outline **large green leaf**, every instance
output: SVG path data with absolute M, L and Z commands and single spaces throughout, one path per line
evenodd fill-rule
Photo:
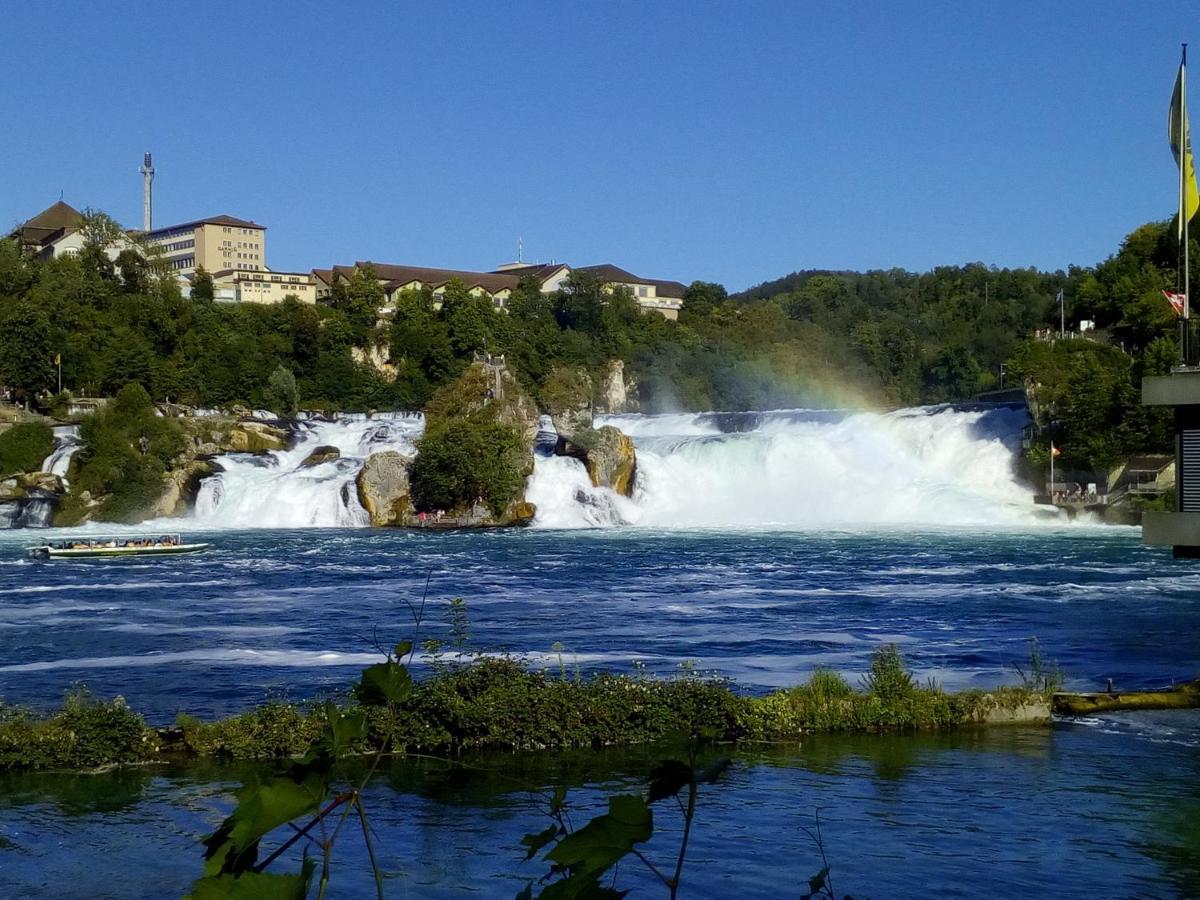
M 292 874 L 274 874 L 247 872 L 240 875 L 224 874 L 202 878 L 195 882 L 191 891 L 184 900 L 304 900 L 307 896 L 315 864 L 312 859 L 305 859 L 301 873 Z
M 525 834 L 520 843 L 528 848 L 526 860 L 532 859 L 536 854 L 558 834 L 560 828 L 556 823 L 547 827 L 544 831 L 535 834 L 533 833 Z
M 288 777 L 278 777 L 265 784 L 245 787 L 237 793 L 239 803 L 233 812 L 213 834 L 206 838 L 206 875 L 216 875 L 224 871 L 238 871 L 252 867 L 258 841 L 270 831 L 302 815 L 314 812 L 328 794 L 327 778 L 319 773 L 313 773 L 300 782 Z
M 402 703 L 410 696 L 412 688 L 411 676 L 403 665 L 390 660 L 370 666 L 363 670 L 360 682 L 355 685 L 355 694 L 362 704 L 370 706 L 379 706 Z
M 361 711 L 350 713 L 344 712 L 331 702 L 325 702 L 324 708 L 327 724 L 326 740 L 330 754 L 335 760 L 352 749 L 353 744 L 366 738 L 367 728 L 365 715 Z
M 603 872 L 631 851 L 635 844 L 649 840 L 653 831 L 652 813 L 645 800 L 640 797 L 628 795 L 610 797 L 608 813 L 596 817 L 583 827 L 564 838 L 546 854 L 546 859 L 571 869 L 573 873 L 592 874 Z

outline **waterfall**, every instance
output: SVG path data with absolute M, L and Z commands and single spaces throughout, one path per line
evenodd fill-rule
M 376 452 L 395 450 L 413 454 L 413 442 L 423 429 L 423 418 L 412 414 L 378 414 L 372 417 L 343 415 L 330 422 L 311 418 L 296 423 L 297 439 L 290 449 L 262 454 L 227 454 L 216 461 L 223 471 L 202 481 L 192 515 L 197 524 L 221 527 L 244 527 L 367 526 L 368 516 L 358 501 L 355 478 L 366 458 Z M 340 458 L 306 468 L 301 463 L 320 446 L 334 446 L 340 451 Z
M 1029 417 L 1023 409 L 931 407 L 885 413 L 803 410 L 752 413 L 605 417 L 596 424 L 612 424 L 629 434 L 637 445 L 638 475 L 633 499 L 592 487 L 581 463 L 567 458 L 538 458 L 526 497 L 539 508 L 535 524 L 544 527 L 588 527 L 623 524 L 663 528 L 716 527 L 787 529 L 905 525 L 933 526 L 1026 524 L 1037 519 L 1030 489 L 1019 484 L 1014 472 L 1015 455 Z
M 55 444 L 53 450 L 42 463 L 41 471 L 49 472 L 65 479 L 72 458 L 80 446 L 78 425 L 67 425 L 63 426 L 54 426 L 53 431 Z

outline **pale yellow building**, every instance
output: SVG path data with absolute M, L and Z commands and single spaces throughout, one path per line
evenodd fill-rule
M 265 271 L 250 271 L 231 269 L 224 269 L 213 273 L 214 300 L 218 302 L 272 304 L 281 302 L 289 296 L 295 296 L 300 303 L 314 304 L 317 300 L 317 284 L 310 273 L 296 273 Z
M 228 270 L 241 271 L 263 271 L 267 270 L 265 248 L 265 226 L 226 215 L 218 216 L 154 230 L 143 236 L 150 244 L 159 248 L 171 271 L 180 276 L 190 276 L 200 267 L 211 273 Z

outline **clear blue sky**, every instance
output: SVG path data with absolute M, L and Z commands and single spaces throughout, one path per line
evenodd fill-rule
M 926 267 L 970 262 L 1052 269 L 1102 260 L 1138 223 L 1172 214 L 1177 179 L 1167 144 L 1165 119 L 1182 41 L 1195 41 L 1192 117 L 1200 128 L 1200 11 L 1195 2 L 892 2 L 542 2 L 206 3 L 10 3 L 3 12 L 6 88 L 0 95 L 0 226 L 13 225 L 59 199 L 108 211 L 129 227 L 141 226 L 141 153 L 154 152 L 156 226 L 225 212 L 266 224 L 270 266 L 303 270 L 359 260 L 484 269 L 512 259 L 523 235 L 526 260 L 618 264 L 646 277 L 717 280 L 734 290 L 802 268 Z

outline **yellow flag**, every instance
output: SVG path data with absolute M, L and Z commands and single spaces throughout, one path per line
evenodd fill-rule
M 1181 63 L 1170 105 L 1168 125 L 1170 145 L 1177 164 L 1181 171 L 1180 208 L 1181 213 L 1178 224 L 1178 237 L 1182 239 L 1184 222 L 1192 220 L 1200 206 L 1200 190 L 1198 190 L 1186 111 L 1185 65 Z
M 61 355 L 56 353 L 54 359 L 54 364 L 56 365 L 60 365 L 61 363 Z

